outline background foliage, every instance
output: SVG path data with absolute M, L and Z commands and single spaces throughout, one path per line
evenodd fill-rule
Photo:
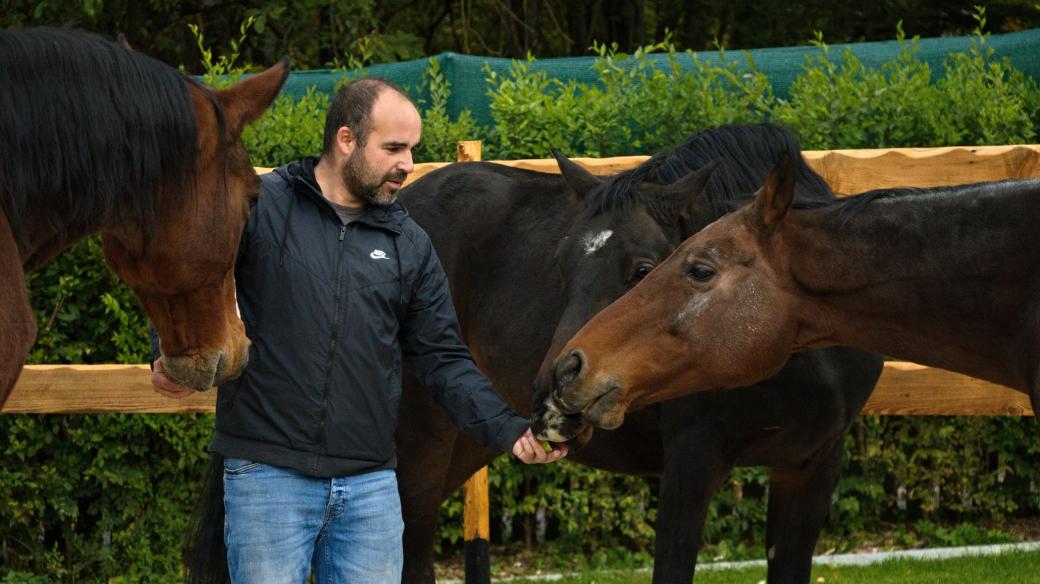
M 0 27 L 72 24 L 113 37 L 122 31 L 135 47 L 168 63 L 187 67 L 193 73 L 202 73 L 187 24 L 197 25 L 208 38 L 235 38 L 241 21 L 255 17 L 255 32 L 241 49 L 248 63 L 271 64 L 287 52 L 301 68 L 339 67 L 357 60 L 382 63 L 438 54 L 444 52 L 523 58 L 529 53 L 544 57 L 583 55 L 593 42 L 615 43 L 628 54 L 671 31 L 680 49 L 707 50 L 717 41 L 736 50 L 801 44 L 819 30 L 833 43 L 887 40 L 899 20 L 913 34 L 929 37 L 966 35 L 975 27 L 971 6 L 979 0 L 813 0 L 793 3 L 770 0 L 600 0 L 596 2 L 573 2 L 566 0 L 338 0 L 332 3 L 325 0 L 233 0 L 221 2 L 202 0 L 0 0 Z M 987 2 L 994 32 L 1016 31 L 1040 25 L 1034 0 L 994 0 Z
M 493 100 L 494 127 L 478 128 L 467 114 L 451 120 L 445 106 L 451 91 L 432 60 L 421 89 L 424 131 L 419 160 L 451 160 L 456 139 L 485 139 L 485 158 L 545 157 L 553 145 L 572 155 L 604 156 L 654 152 L 706 126 L 774 120 L 792 126 L 808 149 L 1036 142 L 1040 95 L 1036 83 L 990 55 L 981 31 L 969 52 L 950 55 L 943 79 L 914 59 L 914 42 L 899 30 L 902 56 L 878 68 L 868 68 L 848 54 L 835 62 L 824 59 L 830 49 L 818 35 L 819 58 L 809 58 L 787 101 L 775 99 L 768 80 L 758 72 L 726 61 L 685 71 L 673 64 L 681 52 L 673 36 L 625 54 L 619 45 L 595 45 L 601 87 L 561 83 L 518 60 L 508 75 L 487 75 L 486 83 Z M 6 582 L 57 581 L 79 582 L 176 580 L 180 541 L 199 482 L 212 423 L 211 416 L 0 416 L 0 575 L 10 569 Z M 853 545 L 861 533 L 889 529 L 892 543 L 964 544 L 1009 539 L 976 524 L 1040 516 L 1040 448 L 1033 419 L 863 417 L 847 438 L 847 459 L 826 532 L 832 545 Z M 584 551 L 591 562 L 617 549 L 644 559 L 652 548 L 656 480 L 604 474 L 565 462 L 550 468 L 530 468 L 500 458 L 492 466 L 493 539 L 535 546 L 547 541 Z M 146 362 L 146 324 L 131 293 L 104 267 L 97 239 L 88 239 L 27 279 L 40 331 L 29 362 L 66 363 Z M 766 481 L 761 469 L 738 469 L 713 501 L 705 537 L 710 555 L 727 558 L 759 555 L 764 533 Z M 312 93 L 297 101 L 282 99 L 244 136 L 255 164 L 266 167 L 318 152 L 326 96 Z M 239 43 L 220 57 L 207 56 L 207 73 L 236 74 L 252 59 L 274 25 L 268 20 L 237 26 Z M 461 500 L 456 496 L 442 508 L 441 545 L 452 550 L 461 535 Z M 644 57 L 651 52 L 667 52 L 672 66 L 655 68 Z

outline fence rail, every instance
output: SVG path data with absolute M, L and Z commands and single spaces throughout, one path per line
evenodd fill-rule
M 26 368 L 1 412 L 10 414 L 129 413 L 212 413 L 215 407 L 215 391 L 201 392 L 182 399 L 169 399 L 154 392 L 150 382 L 150 371 L 148 365 L 33 365 Z M 1032 414 L 1028 398 L 1023 394 L 1004 387 L 955 373 L 905 362 L 888 362 L 877 387 L 863 413 L 883 415 L 955 415 L 1028 416 Z
M 997 180 L 1029 178 L 1040 176 L 1040 145 L 1010 145 L 1001 146 L 871 149 L 816 151 L 804 151 L 803 156 L 810 167 L 824 178 L 835 192 L 842 196 L 875 189 L 914 186 L 921 188 Z M 647 160 L 649 156 L 624 156 L 599 159 L 573 158 L 595 175 L 609 175 L 631 168 Z M 554 159 L 528 159 L 524 160 L 494 161 L 500 164 L 549 173 L 559 173 Z M 407 182 L 413 181 L 449 163 L 417 163 Z

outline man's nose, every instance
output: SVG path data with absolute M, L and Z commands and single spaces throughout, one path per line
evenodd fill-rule
M 399 162 L 397 167 L 401 171 L 407 174 L 411 174 L 414 169 L 413 156 L 411 152 L 407 152 Z

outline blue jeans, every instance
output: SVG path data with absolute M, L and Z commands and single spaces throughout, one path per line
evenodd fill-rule
M 325 479 L 310 477 L 295 470 L 227 457 L 224 472 L 225 504 L 224 537 L 228 552 L 228 563 L 232 581 L 236 584 L 304 584 L 313 568 L 316 584 L 394 584 L 400 581 L 403 563 L 403 522 L 395 471 L 386 470 L 348 477 Z

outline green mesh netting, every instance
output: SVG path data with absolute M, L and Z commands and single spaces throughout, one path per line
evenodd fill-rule
M 469 56 L 452 53 L 443 53 L 437 56 L 445 79 L 451 84 L 451 95 L 448 106 L 452 120 L 465 108 L 470 109 L 477 124 L 491 126 L 491 121 L 484 69 L 486 65 L 501 75 L 508 75 L 511 59 Z M 821 50 L 812 46 L 755 49 L 749 52 L 758 69 L 769 77 L 777 97 L 786 97 L 789 86 L 802 69 L 808 57 L 819 55 Z M 1027 31 L 990 36 L 986 44 L 994 49 L 996 58 L 1009 58 L 1013 66 L 1032 78 L 1040 80 L 1040 28 Z M 588 84 L 598 84 L 598 78 L 592 67 L 594 57 L 539 59 L 531 64 L 531 71 L 547 71 L 551 77 Z M 427 58 L 397 63 L 376 65 L 365 68 L 365 76 L 384 77 L 402 86 L 417 98 L 427 97 L 418 94 L 423 72 L 428 66 Z M 970 49 L 972 36 L 922 39 L 918 41 L 917 59 L 928 63 L 936 75 L 941 75 L 945 58 L 950 52 L 964 52 Z M 891 41 L 831 45 L 830 59 L 839 59 L 847 48 L 867 66 L 877 67 L 896 58 L 900 51 L 899 42 Z M 311 70 L 292 72 L 283 93 L 297 97 L 302 96 L 311 85 L 318 91 L 332 93 L 347 73 L 334 70 Z M 718 51 L 698 52 L 701 61 L 718 62 Z M 726 51 L 726 58 L 745 63 L 745 51 Z M 679 60 L 685 66 L 693 65 L 689 54 L 679 54 Z M 665 55 L 649 55 L 664 66 L 667 59 Z

